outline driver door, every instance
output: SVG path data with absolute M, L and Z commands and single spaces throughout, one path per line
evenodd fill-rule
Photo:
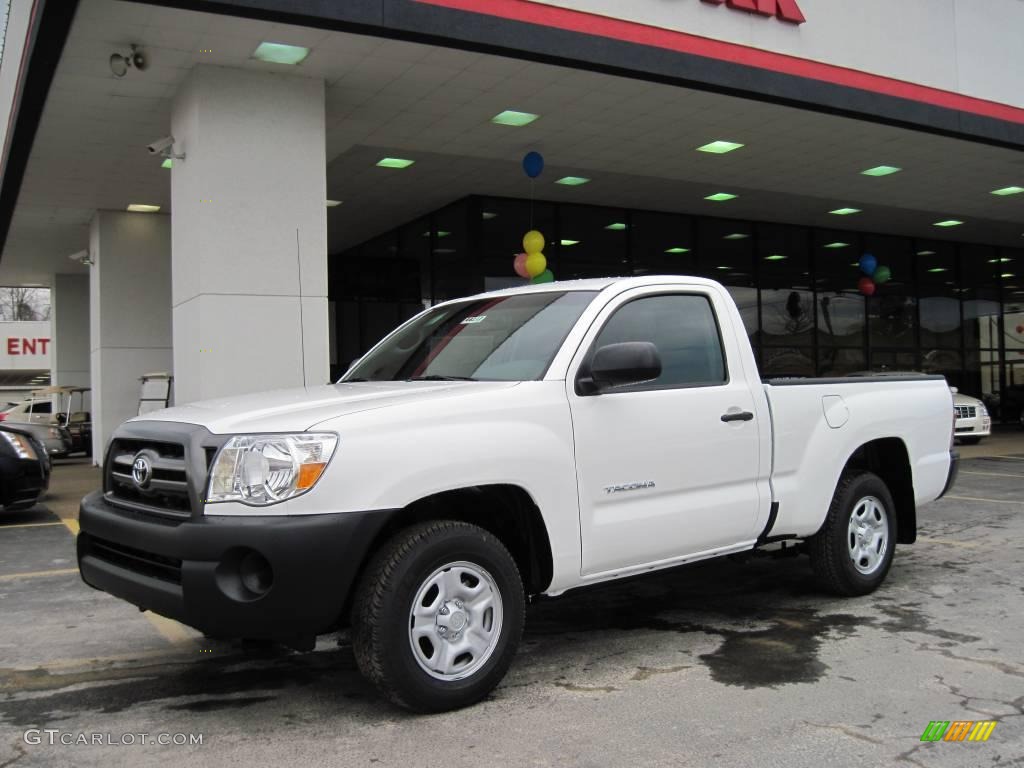
M 707 286 L 643 288 L 623 294 L 607 306 L 588 333 L 569 370 L 566 381 L 574 431 L 581 519 L 583 575 L 607 574 L 727 548 L 756 538 L 760 468 L 760 426 L 752 393 L 742 371 L 735 335 L 724 312 L 728 299 Z M 657 347 L 662 365 L 661 375 L 653 381 L 605 390 L 597 394 L 582 394 L 576 378 L 588 376 L 588 361 L 599 346 L 626 341 L 649 341 Z

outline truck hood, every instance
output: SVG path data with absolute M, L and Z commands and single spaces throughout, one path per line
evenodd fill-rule
M 208 400 L 148 413 L 131 421 L 169 421 L 202 425 L 215 434 L 304 431 L 323 421 L 358 412 L 411 402 L 426 404 L 444 398 L 460 397 L 512 387 L 519 382 L 427 382 L 384 381 L 344 383 L 313 387 L 286 389 Z

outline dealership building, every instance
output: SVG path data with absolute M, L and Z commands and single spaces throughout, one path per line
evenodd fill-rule
M 526 230 L 541 230 L 554 279 L 661 273 L 708 276 L 725 283 L 739 304 L 764 375 L 816 376 L 880 369 L 933 371 L 1010 418 L 1010 395 L 1024 386 L 1024 51 L 1024 2 L 1014 0 L 362 0 L 328 3 L 317 0 L 10 0 L 0 66 L 2 177 L 0 201 L 0 285 L 40 285 L 52 288 L 52 383 L 91 386 L 96 456 L 116 425 L 136 411 L 140 375 L 173 371 L 176 403 L 332 380 L 383 334 L 431 303 L 524 282 L 512 268 Z M 530 179 L 521 161 L 531 151 L 544 157 L 543 171 Z

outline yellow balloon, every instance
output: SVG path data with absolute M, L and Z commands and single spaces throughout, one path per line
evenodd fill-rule
M 531 230 L 524 235 L 523 240 L 524 251 L 529 254 L 537 254 L 542 252 L 545 246 L 545 240 L 543 234 L 536 230 Z
M 529 253 L 525 262 L 525 267 L 528 275 L 532 278 L 544 272 L 547 267 L 546 257 L 541 253 Z

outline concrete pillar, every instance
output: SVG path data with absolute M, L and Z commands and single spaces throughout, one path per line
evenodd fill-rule
M 90 370 L 91 349 L 89 335 L 90 324 L 89 301 L 89 275 L 55 274 L 51 300 L 51 380 L 54 385 L 91 387 Z M 90 397 L 86 393 L 84 409 L 91 410 Z M 76 395 L 74 407 L 78 408 L 78 399 Z
M 171 335 L 170 219 L 162 214 L 98 211 L 92 222 L 90 236 L 90 257 L 94 263 L 91 268 L 89 297 L 93 434 L 93 456 L 100 462 L 112 431 L 123 421 L 137 414 L 140 389 L 139 377 L 146 373 L 172 370 L 173 361 Z
M 196 66 L 174 100 L 171 129 L 177 153 L 185 153 L 185 160 L 174 160 L 172 171 L 173 336 L 176 399 L 178 403 L 274 388 L 328 383 L 328 351 L 324 89 L 323 80 L 210 66 Z

